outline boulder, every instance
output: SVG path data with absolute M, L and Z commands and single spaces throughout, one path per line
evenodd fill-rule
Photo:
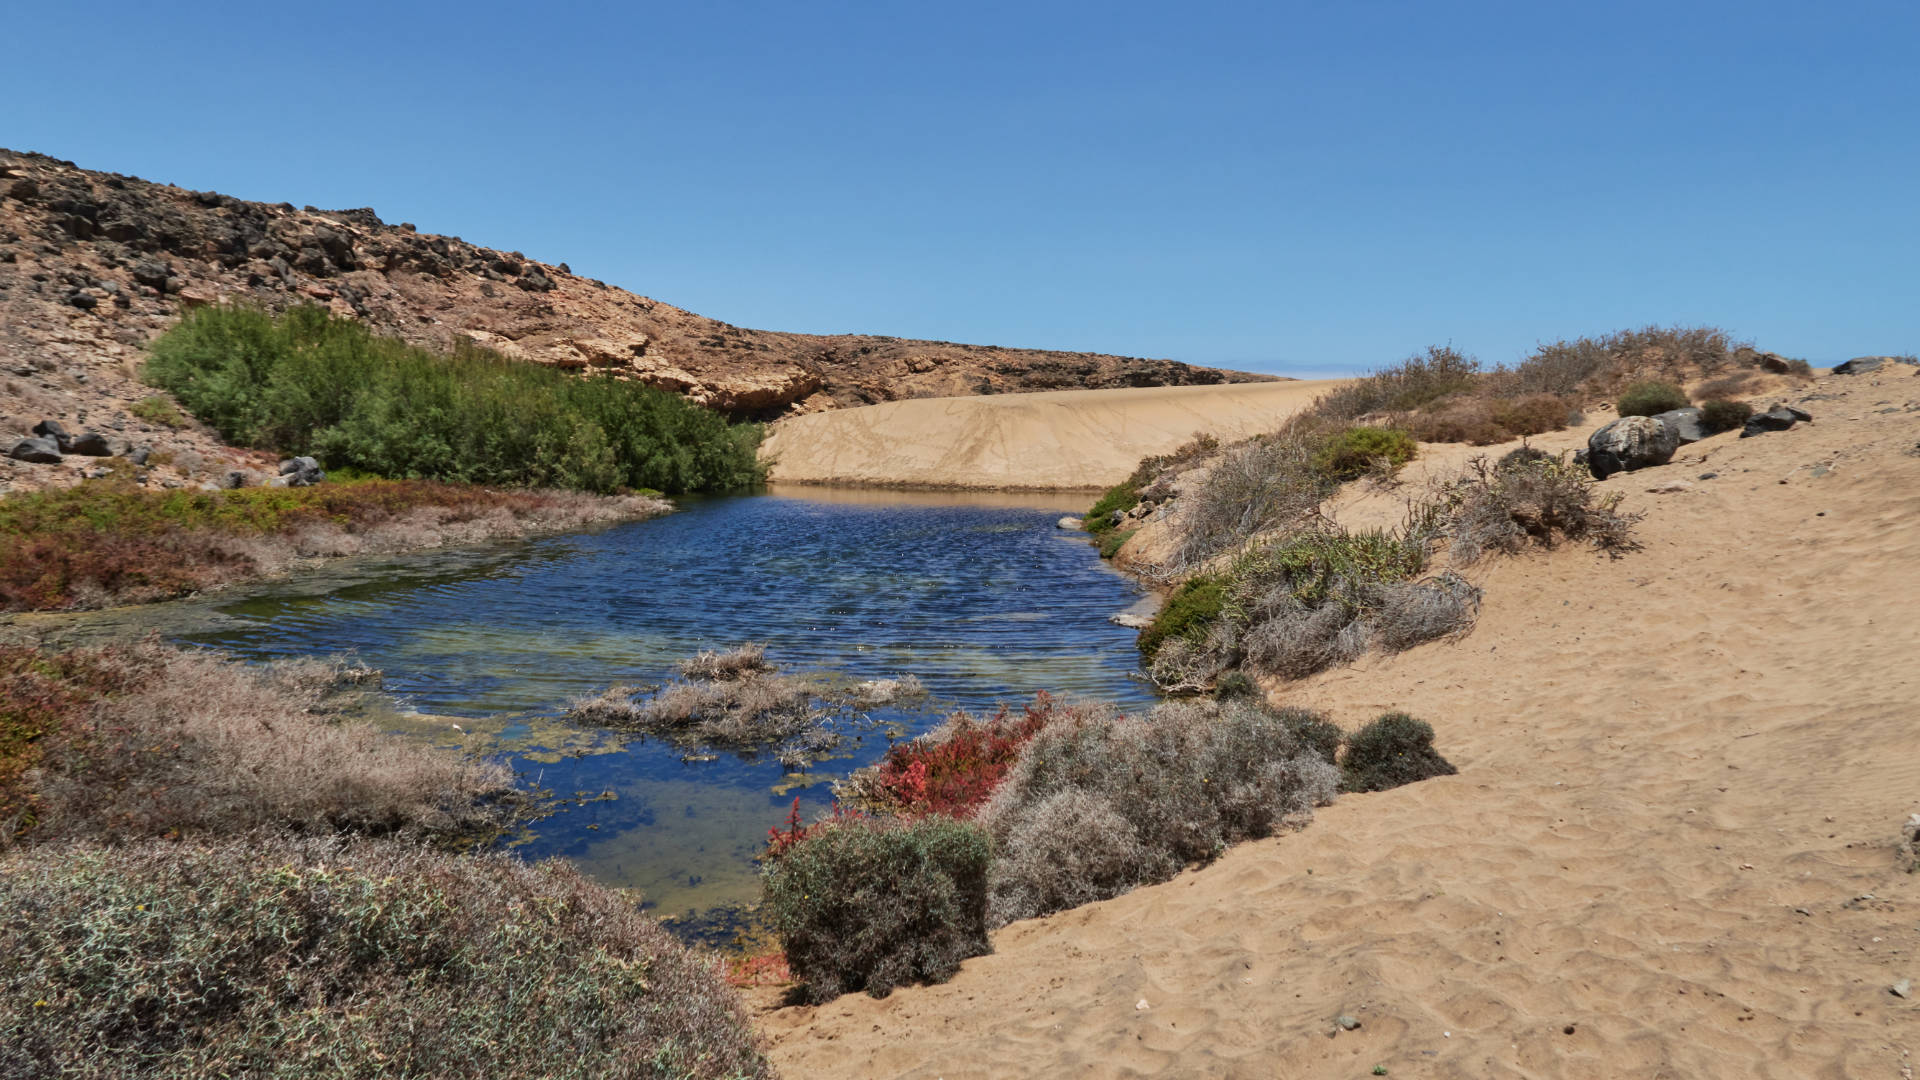
M 1151 617 L 1125 612 L 1109 614 L 1109 621 L 1120 626 L 1135 629 L 1144 629 L 1151 626 L 1155 620 Z
M 1084 529 L 1084 524 L 1081 518 L 1070 516 L 1063 516 L 1057 522 L 1057 528 L 1065 530 L 1079 531 Z
M 1834 367 L 1831 373 L 1847 375 L 1865 374 L 1880 370 L 1888 364 L 1896 364 L 1912 366 L 1920 365 L 1920 358 L 1903 355 L 1885 355 L 1856 357 Z
M 63 460 L 57 440 L 49 437 L 38 437 L 19 440 L 11 449 L 8 456 L 12 459 L 31 463 L 58 464 Z
M 152 452 L 150 447 L 142 446 L 133 450 L 128 456 L 128 460 L 135 466 L 146 466 Z
M 50 438 L 63 445 L 70 439 L 70 435 L 63 425 L 55 420 L 43 420 L 33 426 L 31 430 L 33 435 Z
M 325 480 L 325 474 L 316 459 L 308 456 L 302 456 L 281 461 L 279 466 L 276 486 L 301 487 L 311 486 Z
M 1615 473 L 1666 464 L 1680 445 L 1678 434 L 1662 420 L 1651 416 L 1631 416 L 1614 420 L 1595 431 L 1589 439 L 1587 465 L 1594 478 L 1603 480 Z
M 1659 420 L 1674 432 L 1679 441 L 1679 445 L 1686 445 L 1705 439 L 1708 434 L 1702 422 L 1702 410 L 1694 407 L 1687 407 L 1657 414 L 1655 418 Z
M 1755 414 L 1745 422 L 1740 437 L 1745 438 L 1776 431 L 1784 431 L 1793 427 L 1796 422 L 1813 420 L 1811 414 L 1798 408 L 1777 404 L 1766 412 Z
M 1763 352 L 1756 355 L 1755 362 L 1761 369 L 1769 373 L 1780 374 L 1787 374 L 1793 372 L 1793 367 L 1790 361 L 1786 358 L 1770 352 Z
M 65 452 L 82 456 L 105 457 L 112 456 L 114 452 L 111 442 L 106 435 L 96 432 L 85 432 L 66 441 L 62 448 Z
M 230 470 L 225 474 L 221 486 L 227 489 L 239 489 L 246 486 L 249 477 L 245 472 L 238 470 Z

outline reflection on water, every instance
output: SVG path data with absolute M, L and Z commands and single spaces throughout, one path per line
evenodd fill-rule
M 887 742 L 875 733 L 811 768 L 814 782 L 784 795 L 779 764 L 724 754 L 712 761 L 684 762 L 679 748 L 578 731 L 553 720 L 569 700 L 615 683 L 652 684 L 671 678 L 674 663 L 698 650 L 761 640 L 782 664 L 865 679 L 916 674 L 939 702 L 982 710 L 1042 690 L 1140 704 L 1149 696 L 1127 673 L 1135 665 L 1134 633 L 1107 620 L 1139 598 L 1136 587 L 1101 563 L 1082 535 L 1056 529 L 1056 518 L 1086 505 L 1080 496 L 914 494 L 786 489 L 776 495 L 685 500 L 679 513 L 645 522 L 464 553 L 356 563 L 298 583 L 256 588 L 216 602 L 155 609 L 189 621 L 169 633 L 253 659 L 350 652 L 381 670 L 403 707 L 456 719 L 496 717 L 478 724 L 421 725 L 438 740 L 474 747 L 511 745 L 514 763 L 531 781 L 560 794 L 613 792 L 618 798 L 577 805 L 542 823 L 526 854 L 567 856 L 604 882 L 638 888 L 658 911 L 674 914 L 757 898 L 753 857 L 798 794 L 806 811 L 825 809 L 828 781 L 876 758 Z M 882 707 L 871 718 L 907 731 L 923 730 L 936 715 Z

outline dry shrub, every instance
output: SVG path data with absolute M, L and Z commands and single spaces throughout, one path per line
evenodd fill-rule
M 1309 817 L 1313 808 L 1331 803 L 1339 783 L 1335 768 L 1301 741 L 1283 718 L 1249 701 L 1237 699 L 1223 703 L 1167 703 L 1138 718 L 1095 709 L 1062 710 L 1035 735 L 978 819 L 992 835 L 998 857 L 993 868 L 991 918 L 994 926 L 1122 893 L 1138 886 L 1166 879 L 1186 865 L 1213 859 L 1230 843 L 1261 837 Z
M 1529 436 L 1563 429 L 1579 420 L 1580 411 L 1573 401 L 1561 395 L 1538 393 L 1512 398 L 1502 398 L 1493 400 L 1493 420 L 1508 433 L 1508 438 Z
M 1631 532 L 1638 516 L 1619 512 L 1620 493 L 1601 495 L 1587 469 L 1562 456 L 1493 466 L 1483 458 L 1476 459 L 1470 472 L 1448 489 L 1444 496 L 1446 529 L 1455 562 L 1470 564 L 1489 552 L 1517 553 L 1533 545 L 1551 548 L 1562 539 L 1584 542 L 1615 557 L 1639 547 Z
M 1716 327 L 1649 327 L 1539 346 L 1534 353 L 1513 368 L 1501 368 L 1490 374 L 1487 391 L 1500 397 L 1540 392 L 1561 395 L 1609 395 L 1634 380 L 1652 378 L 1687 379 L 1737 366 L 1752 353 Z
M 1744 395 L 1759 379 L 1761 372 L 1753 370 L 1745 370 L 1707 380 L 1699 384 L 1694 391 L 1694 396 L 1703 401 L 1738 397 Z
M 987 880 L 993 852 L 986 833 L 977 825 L 936 815 L 911 820 L 846 816 L 809 830 L 767 863 L 762 878 L 766 906 L 790 968 L 808 1000 L 819 1003 L 859 989 L 881 998 L 898 985 L 921 981 L 944 982 L 957 971 L 962 960 L 992 951 L 987 936 Z
M 761 643 L 747 643 L 733 649 L 724 651 L 705 650 L 679 664 L 679 671 L 683 678 L 716 681 L 739 679 L 750 674 L 765 673 L 773 670 L 773 666 L 765 657 L 765 645 Z
M 827 714 L 814 706 L 816 685 L 805 677 L 783 674 L 749 673 L 725 681 L 672 683 L 638 701 L 635 687 L 616 686 L 594 697 L 576 700 L 567 711 L 568 719 L 600 726 L 657 735 L 681 743 L 737 748 L 777 743 L 820 727 Z
M 1664 412 L 1686 408 L 1691 404 L 1684 391 L 1671 383 L 1654 380 L 1633 383 L 1619 398 L 1616 408 L 1618 416 L 1654 416 Z
M 1407 412 L 1442 398 L 1470 390 L 1479 380 L 1480 366 L 1478 361 L 1448 346 L 1430 346 L 1424 353 L 1351 381 L 1317 399 L 1309 410 L 1314 415 L 1337 421 L 1349 421 L 1373 414 Z
M 227 832 L 271 825 L 303 830 L 453 836 L 500 827 L 515 801 L 508 770 L 401 738 L 330 712 L 343 673 L 312 663 L 274 671 L 249 668 L 212 653 L 182 651 L 150 643 L 57 654 L 34 661 L 41 670 L 85 667 L 111 688 L 73 697 L 59 720 L 36 738 L 33 767 L 19 778 L 28 797 L 0 832 L 1 846 L 23 831 L 34 841 L 80 838 L 112 840 Z M 350 668 L 344 677 L 364 681 L 368 676 Z M 9 688 L 24 694 L 18 679 Z
M 1493 403 L 1477 397 L 1461 396 L 1447 399 L 1409 415 L 1401 422 L 1420 441 L 1438 443 L 1466 443 L 1474 445 L 1488 445 L 1509 439 L 1507 429 L 1496 420 Z
M 1257 534 L 1316 515 L 1320 501 L 1332 487 L 1313 461 L 1318 440 L 1305 433 L 1285 433 L 1271 438 L 1249 441 L 1226 451 L 1198 486 L 1183 501 L 1183 540 L 1176 559 L 1181 567 L 1193 567 L 1222 552 L 1231 550 Z
M 223 840 L 36 849 L 0 862 L 0 866 L 0 1076 L 293 1077 L 319 1076 L 458 1078 L 497 1076 L 660 1078 L 771 1076 L 747 1016 L 710 964 L 676 942 L 627 897 L 594 884 L 558 860 L 531 867 L 505 855 L 452 856 L 393 841 L 310 839 L 254 834 Z

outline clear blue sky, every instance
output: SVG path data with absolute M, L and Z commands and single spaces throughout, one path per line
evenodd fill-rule
M 1490 362 L 1517 359 L 1538 341 L 1652 323 L 1714 323 L 1776 350 L 1826 364 L 1860 353 L 1920 351 L 1920 5 L 1901 3 L 1561 3 L 1061 3 L 162 4 L 107 1 L 85 7 L 14 3 L 0 23 L 0 143 L 104 169 L 267 201 L 376 209 L 385 219 L 529 254 L 738 325 L 1118 352 L 1285 373 L 1354 372 L 1448 340 Z

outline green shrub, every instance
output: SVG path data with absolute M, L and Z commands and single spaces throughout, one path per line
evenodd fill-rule
M 762 876 L 766 907 L 791 969 L 809 1000 L 820 1003 L 859 989 L 881 998 L 897 986 L 917 981 L 946 982 L 965 959 L 991 951 L 986 932 L 988 874 L 992 849 L 986 833 L 977 825 L 935 815 L 914 820 L 850 817 L 808 831 L 799 841 L 769 861 Z
M 151 423 L 174 429 L 185 427 L 191 421 L 167 398 L 155 395 L 144 398 L 128 406 L 128 411 L 136 417 Z
M 1354 792 L 1380 791 L 1434 777 L 1453 774 L 1458 771 L 1433 749 L 1434 733 L 1430 725 L 1403 713 L 1388 713 L 1367 724 L 1352 735 L 1342 767 L 1342 790 Z
M 1092 507 L 1084 519 L 1083 526 L 1098 541 L 1104 539 L 1104 534 L 1116 528 L 1118 517 L 1139 504 L 1138 486 L 1134 481 L 1129 480 L 1108 490 Z
M 1344 738 L 1344 732 L 1323 714 L 1311 710 L 1293 707 L 1278 709 L 1276 713 L 1290 733 L 1305 747 L 1329 763 L 1334 762 L 1339 748 Z
M 1557 460 L 1556 455 L 1536 447 L 1524 445 L 1507 453 L 1500 458 L 1495 467 L 1496 471 L 1506 471 Z
M 373 334 L 360 324 L 305 305 L 276 317 L 248 308 L 212 306 L 194 310 L 154 343 L 145 376 L 234 443 L 321 458 L 330 467 L 349 466 L 389 477 L 438 479 L 480 484 L 560 487 L 600 492 L 645 487 L 668 492 L 744 489 L 764 477 L 756 458 L 759 430 L 755 425 L 730 426 L 720 415 L 663 391 L 607 375 L 583 378 L 465 346 L 444 356 Z
M 13 855 L 0 871 L 0 1076 L 295 1077 L 770 1077 L 748 1018 L 711 965 L 680 945 L 623 895 L 594 884 L 560 861 L 531 866 L 505 855 L 451 856 L 391 841 L 298 840 L 255 833 L 211 843 L 151 842 L 107 848 L 47 848 Z
M 1138 647 L 1144 660 L 1151 662 L 1163 643 L 1169 640 L 1204 636 L 1211 624 L 1219 618 L 1226 597 L 1222 580 L 1207 576 L 1198 576 L 1183 583 L 1157 614 L 1152 624 L 1142 631 L 1138 640 Z
M 1753 407 L 1745 401 L 1709 400 L 1701 406 L 1703 427 L 1710 433 L 1718 433 L 1740 428 L 1753 413 Z
M 1111 560 L 1126 542 L 1137 533 L 1137 528 L 1121 531 L 1110 531 L 1100 542 L 1099 550 L 1101 558 Z
M 1222 675 L 1214 682 L 1214 696 L 1221 699 L 1238 698 L 1260 699 L 1261 693 L 1258 684 L 1248 674 L 1234 669 Z
M 1688 407 L 1690 403 L 1686 395 L 1680 388 L 1669 383 L 1654 381 L 1644 381 L 1630 386 L 1619 398 L 1616 409 L 1619 416 L 1650 416 L 1669 411 Z
M 1135 887 L 1168 879 L 1188 864 L 1214 859 L 1230 844 L 1267 835 L 1333 801 L 1338 783 L 1335 767 L 1297 740 L 1283 717 L 1244 698 L 1216 703 L 1164 703 L 1145 716 L 1119 716 L 1094 708 L 1061 710 L 1034 736 L 978 818 L 993 835 L 992 922 L 996 925 L 1119 895 Z
M 1398 429 L 1358 426 L 1345 429 L 1323 443 L 1316 453 L 1314 460 L 1316 469 L 1331 480 L 1348 481 L 1376 472 L 1393 473 L 1413 459 L 1417 453 L 1417 443 L 1407 431 Z

